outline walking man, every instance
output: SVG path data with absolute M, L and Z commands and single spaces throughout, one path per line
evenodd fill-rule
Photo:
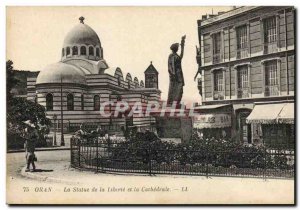
M 30 171 L 30 164 L 31 166 L 32 164 L 32 169 L 31 171 L 34 171 L 36 169 L 34 161 L 38 160 L 37 159 L 34 152 L 35 152 L 35 144 L 37 140 L 38 136 L 37 132 L 34 125 L 30 123 L 25 123 L 29 126 L 25 129 L 26 135 L 26 140 L 24 145 L 26 157 L 26 164 L 27 164 L 26 168 L 26 172 Z

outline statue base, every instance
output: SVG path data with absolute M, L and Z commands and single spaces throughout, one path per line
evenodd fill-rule
M 155 116 L 157 133 L 160 138 L 166 138 L 170 139 L 172 138 L 176 139 L 180 138 L 181 139 L 181 143 L 185 143 L 190 141 L 192 134 L 192 117 L 190 117 L 186 114 L 190 111 L 186 109 L 182 110 L 183 109 L 173 109 L 170 107 L 168 107 L 164 110 L 160 110 L 159 114 L 164 113 L 164 116 L 158 115 Z

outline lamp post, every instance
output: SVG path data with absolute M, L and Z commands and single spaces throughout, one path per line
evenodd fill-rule
M 56 136 L 56 125 L 57 115 L 55 114 L 53 115 L 54 125 L 54 140 L 53 145 L 56 146 L 57 145 Z
M 61 76 L 60 84 L 61 100 L 61 146 L 65 146 L 64 138 L 63 125 L 63 97 L 62 93 L 63 95 L 62 86 L 62 74 Z

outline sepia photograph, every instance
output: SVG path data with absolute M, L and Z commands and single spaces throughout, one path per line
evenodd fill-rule
M 6 6 L 6 17 L 6 201 L 7 205 L 59 205 L 68 204 L 93 205 L 295 205 L 296 159 L 295 96 L 296 90 L 295 65 L 296 47 L 296 6 L 196 6 Z

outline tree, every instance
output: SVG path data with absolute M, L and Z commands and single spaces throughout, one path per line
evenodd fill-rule
M 13 64 L 14 63 L 10 60 L 9 59 L 6 63 L 6 78 L 7 84 L 6 82 L 7 88 L 7 93 L 6 91 L 7 96 L 7 100 L 11 99 L 12 96 L 11 93 L 12 88 L 16 85 L 17 81 L 18 82 L 20 81 L 14 77 Z
M 39 140 L 38 138 L 37 146 L 45 146 L 46 142 L 44 136 L 49 133 L 49 127 L 51 123 L 50 119 L 46 117 L 45 108 L 42 106 L 32 101 L 26 100 L 28 99 L 15 97 L 10 92 L 13 87 L 17 84 L 18 80 L 14 78 L 13 65 L 12 67 L 13 62 L 9 60 L 6 62 L 7 84 L 7 133 L 8 147 L 18 147 L 23 145 L 24 141 L 23 137 L 26 135 L 24 131 L 26 126 L 24 121 L 30 120 L 36 127 L 38 131 L 39 135 Z

